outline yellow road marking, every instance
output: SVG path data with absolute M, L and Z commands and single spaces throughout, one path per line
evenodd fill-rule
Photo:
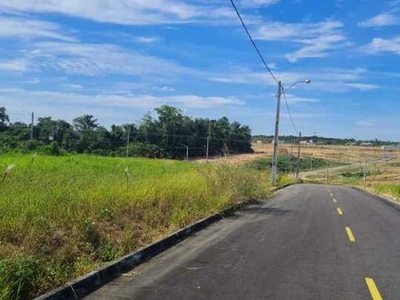
M 337 203 L 337 201 L 334 197 L 333 199 L 333 202 L 336 203 Z
M 343 215 L 343 212 L 341 208 L 337 208 L 337 211 L 339 215 Z
M 351 242 L 355 242 L 355 238 L 353 234 L 351 229 L 349 228 L 351 227 L 347 227 L 345 228 L 348 235 L 348 237 L 350 241 Z
M 333 198 L 333 194 L 331 193 L 330 194 Z
M 366 283 L 369 289 L 371 296 L 373 300 L 382 300 L 382 298 L 378 289 L 373 279 L 371 278 L 365 278 Z

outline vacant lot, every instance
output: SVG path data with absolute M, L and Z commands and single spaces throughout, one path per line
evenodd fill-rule
M 0 182 L 0 299 L 17 299 L 30 298 L 62 284 L 71 279 L 88 272 L 107 262 L 164 236 L 173 231 L 241 200 L 262 198 L 270 193 L 269 176 L 267 172 L 259 171 L 246 167 L 208 164 L 196 164 L 165 160 L 110 158 L 84 155 L 59 157 L 20 155 L 2 155 L 0 159 L 0 169 L 3 173 Z
M 373 160 L 381 158 L 383 154 L 381 149 L 378 147 L 345 146 L 326 145 L 320 146 L 311 146 L 301 145 L 301 157 L 309 157 L 320 158 L 336 162 L 347 163 L 352 163 L 363 162 L 366 160 Z M 271 144 L 263 144 L 259 145 L 253 145 L 254 150 L 259 153 L 263 152 L 267 155 L 271 156 L 272 154 L 273 148 Z M 297 155 L 297 145 L 287 144 L 283 144 L 279 146 L 279 148 L 281 153 L 285 153 Z

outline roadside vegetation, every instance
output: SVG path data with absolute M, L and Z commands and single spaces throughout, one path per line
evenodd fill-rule
M 271 190 L 269 174 L 264 171 L 257 171 L 246 166 L 237 166 L 189 163 L 169 160 L 153 160 L 142 158 L 115 158 L 86 155 L 46 156 L 10 154 L 0 156 L 0 169 L 2 173 L 0 183 L 0 299 L 29 299 L 97 268 L 101 265 L 163 237 L 172 232 L 204 217 L 219 211 L 239 201 L 264 198 L 269 195 Z M 284 176 L 280 183 L 286 183 L 291 180 Z
M 375 158 L 354 164 L 349 165 L 348 167 L 337 169 L 331 169 L 329 172 L 329 176 L 328 180 L 329 184 L 355 186 L 365 189 L 373 193 L 380 195 L 388 196 L 395 200 L 400 202 L 400 157 L 398 157 L 397 153 L 394 152 L 389 155 L 390 159 L 379 160 Z M 315 172 L 303 176 L 303 179 L 307 182 L 321 183 L 325 184 L 327 180 L 326 177 L 326 172 Z
M 344 165 L 344 163 L 336 162 L 329 161 L 321 158 L 305 157 L 301 157 L 300 162 L 299 168 L 300 172 L 307 171 L 324 168 L 329 164 L 330 167 Z M 297 157 L 292 155 L 278 155 L 278 163 L 277 165 L 279 173 L 295 173 L 297 166 Z M 266 158 L 259 158 L 252 161 L 248 163 L 248 166 L 258 170 L 270 170 L 272 164 L 272 160 L 271 156 Z

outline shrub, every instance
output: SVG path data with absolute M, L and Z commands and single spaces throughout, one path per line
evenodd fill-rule
M 34 288 L 37 280 L 41 274 L 41 266 L 36 260 L 31 257 L 21 255 L 13 258 L 1 260 L 0 263 L 0 299 L 28 299 L 33 297 L 35 292 Z

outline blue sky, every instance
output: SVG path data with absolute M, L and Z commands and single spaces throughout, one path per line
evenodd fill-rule
M 143 114 L 162 104 L 178 106 L 189 116 L 217 118 L 223 115 L 251 126 L 254 134 L 273 134 L 276 86 L 261 64 L 246 36 L 228 0 L 45 0 L 0 0 L 0 106 L 6 106 L 13 120 L 29 121 L 28 112 L 34 110 L 37 116 L 51 116 L 71 121 L 75 116 L 91 113 L 105 126 L 140 120 Z M 317 134 L 327 136 L 400 140 L 400 69 L 400 1 L 355 0 L 351 1 L 337 0 L 326 1 L 306 0 L 235 0 L 266 61 L 286 87 L 297 80 L 312 79 L 311 85 L 300 84 L 288 92 L 288 100 L 296 126 L 305 135 Z M 281 128 L 281 134 L 296 134 L 283 105 Z

